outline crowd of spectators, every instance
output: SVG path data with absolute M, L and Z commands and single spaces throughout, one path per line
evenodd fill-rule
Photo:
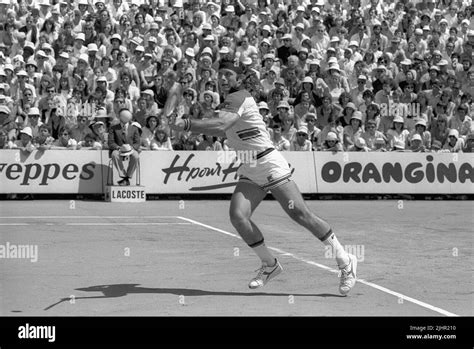
M 218 83 L 219 65 L 230 62 L 253 74 L 246 84 L 256 101 L 275 147 L 283 151 L 363 151 L 472 152 L 474 141 L 474 66 L 474 25 L 471 21 L 474 7 L 469 1 L 400 0 L 224 0 L 215 2 L 198 0 L 132 0 L 0 0 L 0 149 L 17 148 L 27 151 L 35 149 L 109 149 L 108 136 L 112 126 L 120 123 L 118 113 L 126 107 L 133 115 L 132 126 L 139 129 L 141 150 L 229 150 L 225 138 L 171 132 L 169 126 L 170 117 L 197 118 L 213 118 L 230 90 Z

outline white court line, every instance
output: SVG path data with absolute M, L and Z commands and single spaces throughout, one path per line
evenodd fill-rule
M 171 222 L 142 222 L 120 223 L 115 222 L 111 223 L 95 223 L 91 222 L 93 223 L 67 223 L 64 225 L 71 226 L 112 226 L 110 225 L 127 226 L 129 225 L 134 226 L 139 226 L 158 225 L 190 225 L 193 223 Z
M 25 226 L 30 225 L 29 223 L 0 223 L 0 226 Z
M 460 316 L 440 308 L 418 300 L 395 291 L 389 289 L 371 282 L 367 281 L 363 279 L 357 279 L 357 282 L 364 284 L 368 286 L 397 297 L 425 308 L 441 314 L 447 316 Z M 295 259 L 303 262 L 307 264 L 315 266 L 333 273 L 339 273 L 339 271 L 335 269 L 329 267 L 300 257 L 288 252 L 284 251 L 280 249 L 267 246 L 268 248 L 285 256 L 289 256 Z M 235 234 L 199 222 L 191 219 L 179 216 L 176 216 L 176 218 L 222 233 L 231 236 L 235 238 L 241 239 L 241 237 Z
M 79 215 L 75 216 L 0 216 L 0 220 L 3 219 L 71 219 L 75 218 L 79 219 L 100 218 L 123 219 L 136 218 L 140 219 L 145 218 L 176 218 L 176 216 L 99 216 L 101 215 L 93 216 L 84 216 Z

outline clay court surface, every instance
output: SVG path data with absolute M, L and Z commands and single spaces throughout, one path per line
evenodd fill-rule
M 38 262 L 32 262 L 28 259 L 0 259 L 0 316 L 267 316 L 430 316 L 473 316 L 473 206 L 471 201 L 404 201 L 401 209 L 399 201 L 307 201 L 310 208 L 330 222 L 343 245 L 350 245 L 360 253 L 358 275 L 361 280 L 348 297 L 339 296 L 335 261 L 329 257 L 323 245 L 309 233 L 288 219 L 275 201 L 264 201 L 255 213 L 254 219 L 266 236 L 267 245 L 271 246 L 284 267 L 284 272 L 258 292 L 248 289 L 247 284 L 259 266 L 258 259 L 236 234 L 228 219 L 229 201 L 149 201 L 143 204 L 116 204 L 94 201 L 4 201 L 0 203 L 0 244 L 38 245 Z

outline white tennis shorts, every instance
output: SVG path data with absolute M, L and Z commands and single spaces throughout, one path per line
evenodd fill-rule
M 252 163 L 245 163 L 238 169 L 239 181 L 248 182 L 255 184 L 265 191 L 270 191 L 275 188 L 290 181 L 292 173 L 289 164 L 279 151 L 275 150 Z

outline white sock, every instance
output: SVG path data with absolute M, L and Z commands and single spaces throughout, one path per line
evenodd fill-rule
M 347 253 L 342 246 L 333 232 L 330 230 L 325 236 L 322 241 L 324 245 L 329 246 L 332 248 L 333 252 L 337 253 L 336 254 L 336 261 L 340 269 L 341 268 L 347 266 L 350 262 L 349 257 Z
M 271 253 L 262 240 L 262 241 L 250 246 L 252 249 L 257 255 L 261 260 L 263 264 L 265 264 L 268 266 L 274 266 L 276 262 L 276 259 Z

